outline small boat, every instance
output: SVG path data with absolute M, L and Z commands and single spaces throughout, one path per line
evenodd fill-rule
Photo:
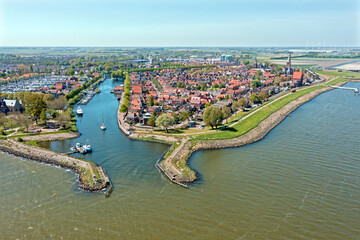
M 88 141 L 87 139 L 86 144 L 85 144 L 81 147 L 83 148 L 85 153 L 90 152 L 92 152 L 92 148 L 90 144 L 89 145 Z
M 81 115 L 83 115 L 83 111 L 79 105 L 76 112 L 76 114 L 80 116 Z
M 106 126 L 104 124 L 104 118 L 102 113 L 102 125 L 100 127 L 101 130 L 106 130 Z
M 90 144 L 86 144 L 81 147 L 86 151 L 84 152 L 92 152 L 92 148 Z

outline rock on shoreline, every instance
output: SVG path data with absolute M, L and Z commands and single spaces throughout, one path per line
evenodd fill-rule
M 32 140 L 39 141 L 55 141 L 71 139 L 79 137 L 81 134 L 77 132 L 59 133 L 54 132 L 56 133 L 52 134 L 49 134 L 37 135 L 21 137 L 23 140 L 28 141 L 34 141 Z
M 254 128 L 248 132 L 238 137 L 231 139 L 207 140 L 197 140 L 195 145 L 192 145 L 191 141 L 188 141 L 180 147 L 170 161 L 164 159 L 161 163 L 164 171 L 175 167 L 171 166 L 179 161 L 185 161 L 188 166 L 188 160 L 191 156 L 193 152 L 200 150 L 228 148 L 239 147 L 256 142 L 262 139 L 274 128 L 279 124 L 291 113 L 299 107 L 324 92 L 332 90 L 329 86 L 306 94 L 294 100 L 272 114 L 261 122 Z M 195 181 L 198 179 L 197 172 L 191 169 L 194 174 L 190 175 L 185 175 L 181 172 L 180 174 L 175 174 L 172 172 L 165 172 L 165 175 L 172 181 L 176 183 L 190 183 Z
M 98 191 L 103 189 L 107 187 L 110 183 L 109 179 L 103 169 L 95 164 L 79 159 L 68 156 L 64 154 L 58 153 L 45 149 L 39 147 L 31 146 L 11 140 L 0 140 L 0 151 L 12 154 L 16 156 L 45 163 L 57 165 L 66 168 L 71 169 L 77 172 L 79 176 L 80 183 L 81 188 L 88 191 Z M 94 179 L 95 174 L 94 171 L 101 177 L 96 179 Z

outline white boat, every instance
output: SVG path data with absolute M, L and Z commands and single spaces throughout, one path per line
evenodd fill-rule
M 83 115 L 83 111 L 79 105 L 76 112 L 77 114 L 78 115 Z
M 102 125 L 100 127 L 101 130 L 106 130 L 106 126 L 104 124 L 104 119 L 102 114 Z
M 90 144 L 86 144 L 82 146 L 86 153 L 87 152 L 92 152 L 92 148 Z

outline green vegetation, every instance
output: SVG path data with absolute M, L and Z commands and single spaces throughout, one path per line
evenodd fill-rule
M 164 157 L 164 159 L 168 158 L 172 153 L 179 145 L 178 143 L 173 143 L 175 144 L 172 144 L 170 148 L 166 153 Z
M 162 70 L 167 69 L 184 69 L 202 68 L 209 68 L 216 67 L 216 65 L 192 65 L 184 66 L 182 65 L 178 66 L 174 65 L 176 66 L 167 66 L 156 68 L 138 68 L 132 69 L 128 72 L 153 72 Z
M 328 76 L 341 77 L 347 77 L 360 78 L 360 73 L 358 72 L 342 71 L 341 72 L 332 70 L 328 71 L 324 70 L 314 70 L 316 73 Z
M 123 78 L 125 74 L 124 73 L 123 71 L 119 70 L 111 73 L 111 78 Z
M 170 144 L 170 143 L 164 140 L 157 139 L 152 137 L 140 137 L 136 138 L 136 140 L 147 141 L 152 142 L 156 142 L 166 144 Z
M 125 73 L 124 90 L 124 95 L 123 103 L 120 108 L 120 112 L 127 112 L 129 107 L 130 101 L 130 90 L 131 86 L 130 75 L 127 73 Z
M 29 136 L 45 135 L 56 134 L 63 133 L 67 133 L 71 131 L 67 130 L 59 130 L 61 131 L 52 132 L 36 133 L 21 133 L 14 135 L 13 135 L 8 138 L 19 138 Z
M 213 128 L 218 126 L 223 118 L 223 114 L 221 110 L 217 107 L 210 106 L 206 108 L 203 115 L 203 119 L 205 124 L 212 127 Z
M 156 78 L 152 78 L 151 80 L 155 86 L 159 91 L 162 91 L 162 86 L 158 81 Z
M 264 120 L 273 113 L 292 101 L 308 93 L 326 87 L 323 85 L 316 85 L 318 86 L 313 86 L 294 93 L 289 94 L 281 99 L 275 101 L 270 104 L 268 104 L 260 110 L 250 116 L 244 120 L 238 123 L 234 126 L 223 131 L 219 131 L 215 133 L 211 134 L 206 134 L 193 137 L 195 139 L 202 139 L 206 140 L 211 139 L 228 139 L 238 137 L 246 133 L 256 127 L 260 122 Z
M 167 130 L 165 131 L 168 132 L 168 127 L 172 126 L 174 122 L 174 118 L 171 116 L 167 114 L 163 114 L 165 113 L 162 114 L 157 118 L 155 122 L 157 124 L 155 125 L 159 127 L 163 127 Z
M 68 100 L 71 105 L 76 103 L 76 102 L 80 100 L 83 95 L 83 90 L 87 90 L 88 89 L 92 86 L 96 85 L 101 79 L 100 75 L 99 77 L 96 77 L 83 84 L 82 86 L 71 91 L 66 95 L 65 96 L 67 100 Z

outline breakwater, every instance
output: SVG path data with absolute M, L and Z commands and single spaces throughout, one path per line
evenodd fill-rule
M 12 154 L 16 156 L 36 161 L 55 165 L 74 170 L 79 175 L 80 187 L 85 190 L 90 191 L 98 191 L 104 189 L 110 185 L 110 181 L 107 175 L 101 166 L 99 166 L 94 163 L 71 157 L 64 154 L 58 153 L 38 147 L 34 146 L 30 146 L 23 143 L 17 142 L 13 140 L 0 140 L 0 151 Z

